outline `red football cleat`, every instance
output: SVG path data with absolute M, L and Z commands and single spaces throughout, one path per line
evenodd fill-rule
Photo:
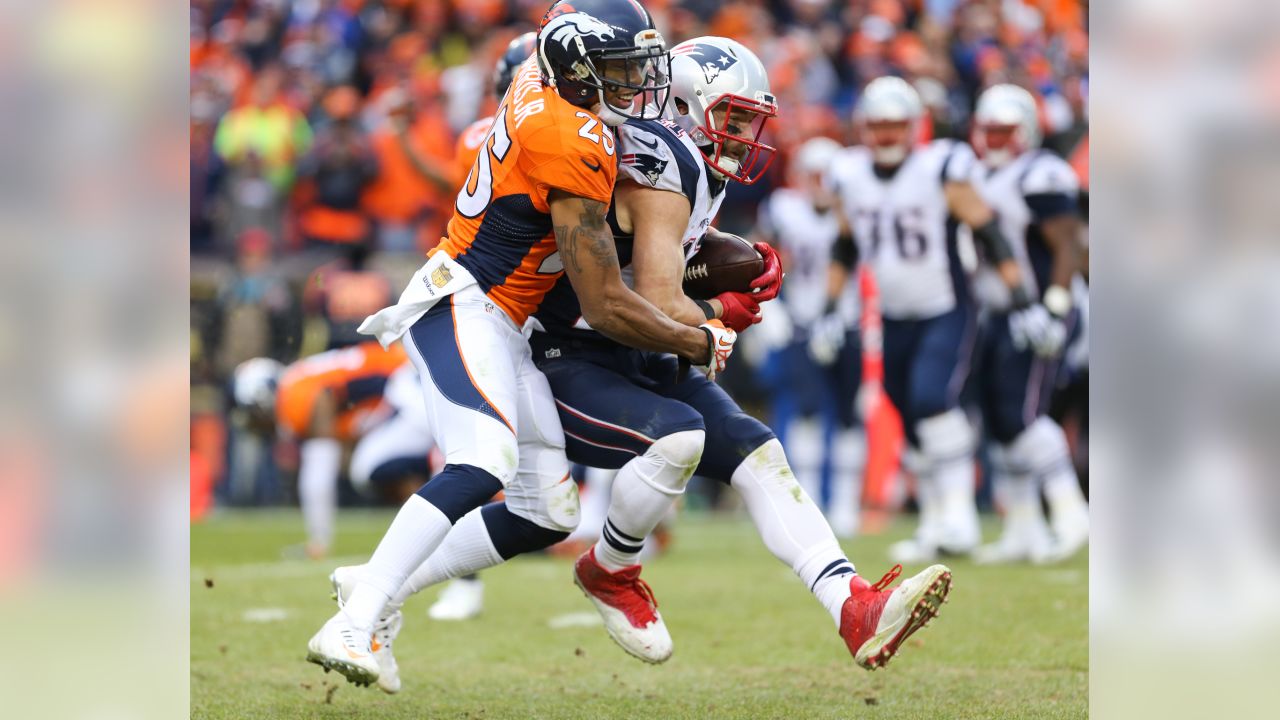
M 657 609 L 657 602 L 648 584 L 640 578 L 641 566 L 637 565 L 612 573 L 596 562 L 593 546 L 576 561 L 574 571 L 575 583 L 593 603 L 603 618 L 609 635 L 627 652 L 649 663 L 661 663 L 670 657 L 673 649 L 672 640 Z
M 888 593 L 884 589 L 901 574 L 901 566 L 897 565 L 872 586 L 856 574 L 850 582 L 851 594 L 842 607 L 839 633 L 858 665 L 870 670 L 885 666 L 906 639 L 936 617 L 951 588 L 951 571 L 944 565 L 934 565 L 906 580 Z

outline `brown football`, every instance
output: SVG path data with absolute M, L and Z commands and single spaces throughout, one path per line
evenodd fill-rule
M 764 259 L 744 238 L 710 228 L 706 233 L 697 252 L 686 264 L 683 286 L 686 295 L 695 299 L 709 299 L 724 292 L 750 292 L 749 284 L 764 272 Z

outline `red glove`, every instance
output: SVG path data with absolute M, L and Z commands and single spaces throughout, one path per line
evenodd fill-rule
M 783 277 L 782 265 L 780 257 L 776 250 L 769 243 L 757 242 L 752 245 L 762 256 L 764 260 L 764 272 L 751 283 L 749 287 L 753 289 L 753 297 L 759 302 L 765 302 L 776 298 L 779 293 Z
M 715 297 L 722 305 L 723 311 L 719 319 L 727 327 L 737 332 L 741 332 L 761 320 L 760 307 L 755 295 L 732 292 L 726 292 Z

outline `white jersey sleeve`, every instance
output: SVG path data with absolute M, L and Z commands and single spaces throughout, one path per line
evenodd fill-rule
M 980 179 L 979 162 L 973 150 L 966 142 L 953 141 L 938 141 L 946 143 L 945 151 L 946 153 L 942 170 L 942 182 L 975 182 Z
M 1078 213 L 1079 183 L 1074 171 L 1063 159 L 1047 151 L 1040 151 L 1032 158 L 1019 180 L 1019 190 L 1031 214 L 1031 222 L 1038 222 L 1055 216 Z
M 1033 159 L 1021 181 L 1021 189 L 1024 196 L 1044 194 L 1065 194 L 1075 196 L 1079 191 L 1079 182 L 1074 170 L 1061 158 L 1050 152 L 1042 151 Z
M 619 151 L 619 177 L 630 179 L 642 186 L 684 194 L 686 190 L 681 174 L 680 165 L 675 156 L 675 150 L 670 146 L 668 138 L 655 128 L 628 123 L 617 128 Z

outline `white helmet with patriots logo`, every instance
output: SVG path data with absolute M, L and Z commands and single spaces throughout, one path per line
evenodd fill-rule
M 775 149 L 759 141 L 766 121 L 777 116 L 777 104 L 764 66 L 755 54 L 739 42 L 721 37 L 706 36 L 691 39 L 677 45 L 671 49 L 671 99 L 667 115 L 690 135 L 715 175 L 745 184 L 752 184 L 761 177 L 771 164 Z M 751 117 L 746 128 L 739 127 L 737 123 L 744 114 Z

